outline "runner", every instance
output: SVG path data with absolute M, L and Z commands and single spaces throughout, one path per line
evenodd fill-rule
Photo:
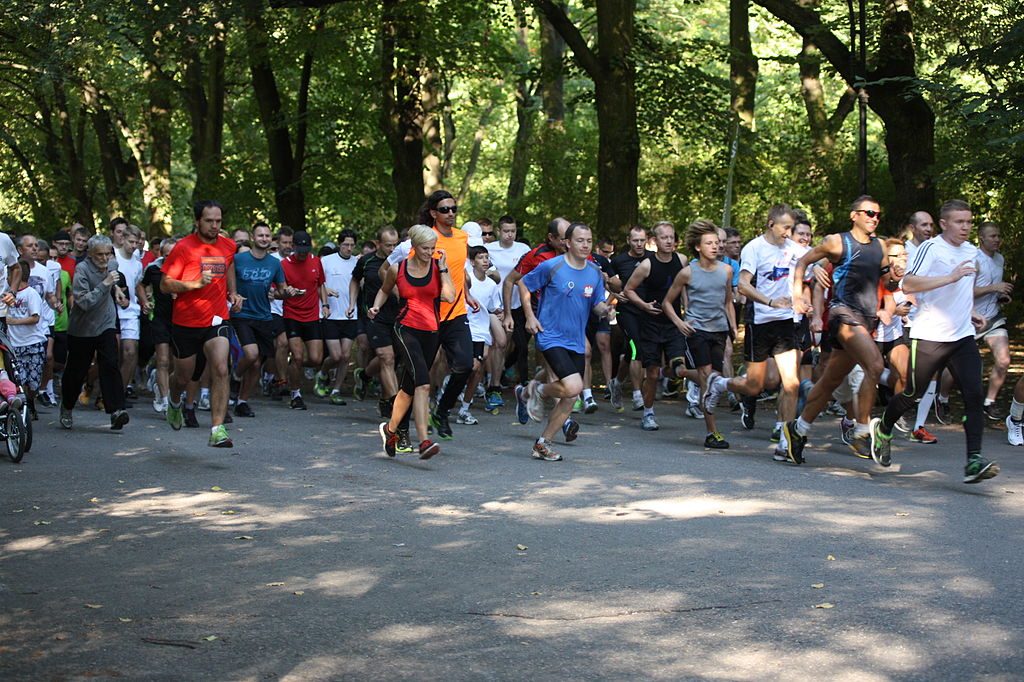
M 532 380 L 526 387 L 516 387 L 518 410 L 538 422 L 542 421 L 542 400 L 557 400 L 547 419 L 543 432 L 533 445 L 532 457 L 546 461 L 560 461 L 563 457 L 551 448 L 553 439 L 570 415 L 575 400 L 582 390 L 585 358 L 586 325 L 591 313 L 603 317 L 613 314 L 604 299 L 604 278 L 597 265 L 588 260 L 592 249 L 592 234 L 589 227 L 581 223 L 574 223 L 567 228 L 565 234 L 568 250 L 566 254 L 541 263 L 518 282 L 528 329 L 537 336 L 537 347 L 544 356 L 555 379 L 546 384 Z M 531 305 L 532 293 L 540 294 L 536 316 Z
M 320 367 L 323 359 L 323 344 L 321 317 L 329 314 L 330 308 L 327 297 L 324 273 L 320 259 L 312 255 L 312 240 L 306 231 L 296 231 L 293 236 L 294 252 L 281 263 L 288 286 L 295 290 L 295 295 L 284 299 L 283 314 L 291 360 L 288 366 L 288 386 L 291 395 L 290 408 L 300 410 L 308 409 L 301 395 L 301 382 L 304 367 Z
M 638 265 L 624 287 L 624 294 L 640 312 L 639 346 L 645 377 L 642 386 L 643 406 L 642 429 L 646 431 L 659 430 L 654 411 L 654 403 L 657 386 L 663 375 L 663 357 L 668 366 L 667 376 L 675 376 L 677 367 L 685 364 L 686 344 L 685 338 L 662 309 L 662 304 L 676 276 L 684 268 L 684 261 L 676 251 L 677 237 L 673 225 L 668 222 L 659 222 L 652 228 L 657 250 Z
M 698 257 L 677 274 L 661 306 L 666 315 L 686 338 L 686 359 L 689 366 L 697 371 L 701 395 L 707 394 L 709 379 L 716 373 L 721 375 L 727 338 L 735 335 L 736 323 L 733 310 L 732 267 L 717 259 L 721 244 L 717 227 L 711 221 L 697 220 L 687 228 L 686 239 L 687 248 Z M 729 444 L 718 430 L 713 411 L 703 411 L 707 431 L 704 446 L 711 449 L 727 449 Z M 684 318 L 678 315 L 676 302 L 685 291 L 687 304 Z
M 333 405 L 346 405 L 341 389 L 347 374 L 352 345 L 358 334 L 359 323 L 355 315 L 354 303 L 350 303 L 350 286 L 354 269 L 359 261 L 352 255 L 358 238 L 356 232 L 346 228 L 338 236 L 338 252 L 324 257 L 321 261 L 323 268 L 330 309 L 330 313 L 322 322 L 327 355 L 315 378 L 314 391 L 321 397 L 328 397 Z M 332 369 L 337 370 L 332 388 L 327 386 L 329 374 Z
M 1024 446 L 1024 377 L 1021 377 L 1016 383 L 1014 387 L 1010 411 L 1005 421 L 1007 428 L 1007 435 L 1008 443 L 1013 446 Z
M 499 292 L 504 291 L 504 283 L 520 261 L 531 249 L 525 244 L 516 241 L 518 232 L 516 221 L 509 215 L 499 218 L 497 230 L 498 240 L 485 244 L 493 267 L 498 271 L 500 282 Z M 491 378 L 486 397 L 488 410 L 497 409 L 505 404 L 501 396 L 501 377 L 506 368 L 506 352 L 498 345 L 491 349 L 489 365 Z M 508 315 L 523 322 L 513 327 L 512 339 L 517 347 L 527 348 L 528 336 L 525 327 L 525 316 L 522 311 L 518 288 L 512 287 L 510 309 L 503 312 L 503 319 L 508 319 Z M 520 378 L 528 376 L 528 354 L 515 351 L 514 356 Z M 504 334 L 504 324 L 499 328 Z
M 397 289 L 402 304 L 395 323 L 395 338 L 401 354 L 400 389 L 395 398 L 390 420 L 381 423 L 378 428 L 386 455 L 395 457 L 398 440 L 397 430 L 412 408 L 419 440 L 420 459 L 429 459 L 440 452 L 440 446 L 428 439 L 428 421 L 431 363 L 436 355 L 441 336 L 438 302 L 452 304 L 457 298 L 456 288 L 452 281 L 445 251 L 436 249 L 439 239 L 436 231 L 417 224 L 409 232 L 412 257 L 388 266 L 381 286 L 367 315 L 374 320 L 393 289 Z M 461 277 L 464 272 L 461 268 L 456 275 Z
M 493 312 L 502 313 L 500 287 L 486 274 L 491 267 L 488 249 L 483 246 L 473 246 L 468 250 L 473 269 L 471 279 L 471 292 L 478 305 L 477 309 L 469 311 L 468 316 L 473 342 L 474 368 L 463 394 L 457 420 L 459 424 L 474 425 L 479 421 L 469 412 L 476 387 L 484 377 L 488 356 L 492 351 L 493 338 L 491 333 Z
M 464 390 L 473 366 L 472 340 L 467 317 L 467 304 L 471 298 L 466 293 L 467 275 L 466 262 L 468 253 L 467 236 L 462 230 L 454 227 L 458 206 L 450 193 L 444 190 L 436 190 L 425 202 L 420 211 L 420 223 L 431 227 L 437 236 L 437 250 L 444 253 L 452 275 L 455 297 L 453 301 L 442 301 L 439 312 L 440 321 L 438 332 L 440 349 L 444 349 L 451 377 L 438 400 L 434 411 L 430 416 L 430 422 L 441 440 L 451 440 L 453 435 L 448 418 L 449 413 Z M 399 245 L 388 257 L 387 264 L 394 265 L 410 256 L 412 245 L 409 239 Z
M 986 221 L 978 229 L 979 249 L 977 263 L 977 274 L 974 292 L 975 312 L 987 320 L 986 326 L 977 333 L 976 340 L 984 340 L 991 352 L 993 363 L 983 408 L 986 417 L 993 421 L 1002 421 L 1006 418 L 1000 414 L 995 402 L 999 392 L 1005 382 L 1010 362 L 1010 357 L 1006 319 L 1000 309 L 1002 304 L 1009 302 L 1013 287 L 1011 283 L 1003 281 L 1004 257 L 999 251 L 1002 242 L 999 225 Z
M 612 407 L 618 411 L 623 410 L 622 397 L 622 380 L 628 376 L 631 381 L 633 407 L 634 411 L 643 410 L 644 404 L 641 389 L 643 378 L 643 368 L 640 358 L 639 344 L 640 340 L 640 312 L 624 296 L 620 296 L 617 302 L 616 322 L 623 334 L 625 357 L 617 376 L 612 380 L 609 388 Z M 608 280 L 607 285 L 612 291 L 620 293 L 638 265 L 648 257 L 645 248 L 647 241 L 647 234 L 643 227 L 635 226 L 628 232 L 628 250 L 615 254 L 611 261 L 611 266 L 616 275 Z
M 178 242 L 164 261 L 160 288 L 163 293 L 174 294 L 171 335 L 175 358 L 166 418 L 172 429 L 179 430 L 183 426 L 182 394 L 189 380 L 198 380 L 205 364 L 210 367 L 211 395 L 211 433 L 208 443 L 210 447 L 231 448 L 233 444 L 224 423 L 227 411 L 229 387 L 228 367 L 229 353 L 228 300 L 235 311 L 240 310 L 242 301 L 237 292 L 233 262 L 236 246 L 233 241 L 220 235 L 223 211 L 221 204 L 206 199 L 194 205 L 195 231 Z
M 162 240 L 160 246 L 160 257 L 148 266 L 144 272 L 142 282 L 151 292 L 153 304 L 153 314 L 150 324 L 154 346 L 155 366 L 152 371 L 151 386 L 154 395 L 153 408 L 158 413 L 166 413 L 170 395 L 169 378 L 171 363 L 171 340 L 173 296 L 162 292 L 160 283 L 163 276 L 162 265 L 176 243 L 174 238 L 169 237 Z
M 231 323 L 243 353 L 234 370 L 234 374 L 239 383 L 237 399 L 234 410 L 235 417 L 256 417 L 248 402 L 254 389 L 258 385 L 259 371 L 262 362 L 274 357 L 276 332 L 270 304 L 271 298 L 282 298 L 295 292 L 285 285 L 285 276 L 279 260 L 270 256 L 268 250 L 272 237 L 270 227 L 264 224 L 257 224 L 253 229 L 249 248 L 244 252 L 237 253 L 234 260 L 239 295 L 244 299 L 241 309 L 231 317 Z
M 40 323 L 42 308 L 46 305 L 31 284 L 29 274 L 32 267 L 28 261 L 20 260 L 19 264 L 22 270 L 20 288 L 16 293 L 14 302 L 8 308 L 7 315 L 8 335 L 12 352 L 17 362 L 17 380 L 25 394 L 30 407 L 42 385 L 43 368 L 46 361 L 48 337 Z M 33 409 L 31 419 L 39 420 Z
M 972 226 L 972 214 L 969 204 L 960 200 L 946 201 L 940 211 L 941 234 L 920 247 L 903 281 L 904 292 L 917 295 L 918 310 L 911 331 L 911 355 L 906 389 L 891 400 L 882 417 L 873 419 L 871 426 L 872 457 L 879 464 L 889 467 L 892 430 L 896 422 L 923 394 L 928 381 L 942 365 L 948 367 L 960 389 L 965 405 L 966 464 L 964 483 L 976 483 L 999 474 L 999 465 L 981 456 L 984 423 L 981 358 L 974 337 L 976 329 L 984 326 L 984 320 L 973 312 L 973 296 L 976 275 L 977 248 L 968 242 Z
M 743 247 L 741 254 L 740 292 L 747 300 L 752 311 L 744 334 L 746 374 L 729 379 L 718 377 L 709 378 L 709 389 L 704 398 L 704 412 L 712 411 L 726 390 L 756 398 L 765 386 L 769 360 L 774 359 L 782 385 L 777 401 L 777 428 L 781 430 L 782 423 L 794 417 L 799 383 L 796 329 L 793 309 L 791 279 L 796 261 L 807 251 L 789 238 L 795 223 L 795 210 L 785 204 L 778 204 L 769 209 L 766 231 Z M 784 444 L 780 442 L 773 458 L 785 462 L 788 458 Z M 750 414 L 748 404 L 741 401 L 744 411 L 744 427 Z
M 111 240 L 114 245 L 118 271 L 123 275 L 126 287 L 123 293 L 128 299 L 128 306 L 118 309 L 120 334 L 121 372 L 127 398 L 135 398 L 133 382 L 138 363 L 139 344 L 141 333 L 140 317 L 148 314 L 148 303 L 142 283 L 143 271 L 142 261 L 136 256 L 138 241 L 132 226 L 125 222 L 119 222 L 111 232 Z
M 889 371 L 884 368 L 884 360 L 873 336 L 878 324 L 878 288 L 882 273 L 889 269 L 888 256 L 881 243 L 874 235 L 881 217 L 880 205 L 870 196 L 861 196 L 852 203 L 850 210 L 851 229 L 846 232 L 830 235 L 800 258 L 792 277 L 794 311 L 803 314 L 812 312 L 804 299 L 804 276 L 809 266 L 824 258 L 833 263 L 833 292 L 829 307 L 829 327 L 832 343 L 832 351 L 827 367 L 808 395 L 803 411 L 795 421 L 787 421 L 784 427 L 789 462 L 800 465 L 804 460 L 802 454 L 811 425 L 826 406 L 833 393 L 857 364 L 862 368 L 865 376 L 861 383 L 856 402 L 856 425 L 850 446 L 858 457 L 871 458 L 871 452 L 869 424 L 879 385 L 888 383 Z

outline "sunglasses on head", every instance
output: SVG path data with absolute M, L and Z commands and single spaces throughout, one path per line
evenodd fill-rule
M 859 209 L 855 212 L 859 212 L 863 213 L 870 218 L 881 217 L 881 211 Z
M 458 209 L 457 205 L 450 206 L 438 206 L 435 210 L 439 213 L 446 214 L 450 213 L 453 214 L 457 213 Z

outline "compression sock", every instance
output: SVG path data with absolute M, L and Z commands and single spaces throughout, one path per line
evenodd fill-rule
M 929 383 L 925 393 L 919 401 L 916 418 L 914 426 L 914 430 L 921 428 L 925 423 L 929 413 L 932 408 L 935 398 L 937 384 L 934 380 Z

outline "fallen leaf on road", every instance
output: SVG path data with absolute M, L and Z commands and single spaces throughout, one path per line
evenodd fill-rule
M 118 620 L 123 623 L 127 623 L 132 622 L 133 619 L 129 618 L 119 617 Z
M 33 505 L 32 504 L 32 509 L 37 510 L 41 509 L 40 508 L 39 506 Z
M 39 520 L 34 522 L 34 525 L 51 525 L 50 521 Z
M 397 547 L 396 548 L 405 546 L 405 543 L 393 543 L 393 547 Z
M 124 484 L 125 482 L 125 480 L 118 479 L 118 481 L 116 481 L 120 484 Z
M 535 591 L 531 593 L 534 596 L 539 596 L 543 593 Z
M 100 502 L 99 498 L 98 497 L 94 497 L 89 500 L 92 503 L 96 503 Z
M 237 514 L 237 511 L 233 510 L 225 510 L 220 513 L 223 515 L 233 515 Z
M 11 513 L 21 513 L 25 510 L 23 509 L 16 509 L 11 511 L 13 512 Z
M 236 541 L 237 540 L 253 540 L 254 538 L 253 536 L 245 535 L 235 536 Z
M 816 589 L 820 589 L 825 587 L 824 583 L 816 583 L 811 585 L 812 588 Z
M 205 516 L 206 514 L 207 513 L 202 511 L 192 512 L 192 516 L 198 517 Z
M 835 561 L 836 559 L 833 555 L 829 554 L 828 556 L 827 554 L 826 560 L 831 561 Z
M 215 635 L 212 635 L 202 638 L 206 641 L 211 642 L 216 640 L 219 638 Z
M 896 511 L 895 516 L 900 517 L 906 517 L 910 515 L 910 513 L 908 512 L 897 512 Z
M 302 488 L 312 488 L 315 486 L 311 484 L 306 484 L 302 486 L 304 487 Z
M 222 491 L 222 488 L 219 486 L 212 486 L 211 489 L 211 491 L 218 491 L 216 492 Z
M 520 551 L 524 551 L 528 549 L 528 547 L 524 545 L 520 544 L 516 544 L 516 550 Z
M 283 586 L 286 584 L 283 582 L 271 582 L 266 584 L 267 587 L 274 587 Z
M 293 594 L 297 596 L 301 596 L 304 595 L 304 591 L 298 590 L 300 591 L 294 591 Z
M 824 602 L 824 603 L 814 605 L 813 609 L 814 608 L 821 609 L 830 609 L 834 608 L 834 604 L 828 602 Z
M 104 607 L 100 604 L 85 603 L 84 606 L 85 608 L 94 609 L 100 609 Z

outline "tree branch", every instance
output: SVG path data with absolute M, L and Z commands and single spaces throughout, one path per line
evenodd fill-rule
M 853 70 L 850 50 L 831 30 L 822 23 L 818 12 L 801 6 L 794 0 L 754 0 L 755 3 L 761 6 L 776 17 L 789 25 L 803 37 L 814 43 L 843 79 L 851 86 L 855 83 L 856 75 Z
M 573 52 L 575 58 L 581 67 L 595 81 L 602 79 L 603 71 L 596 54 L 591 50 L 582 34 L 577 27 L 568 17 L 563 8 L 551 0 L 530 0 L 537 10 L 543 13 L 550 23 L 562 37 Z

